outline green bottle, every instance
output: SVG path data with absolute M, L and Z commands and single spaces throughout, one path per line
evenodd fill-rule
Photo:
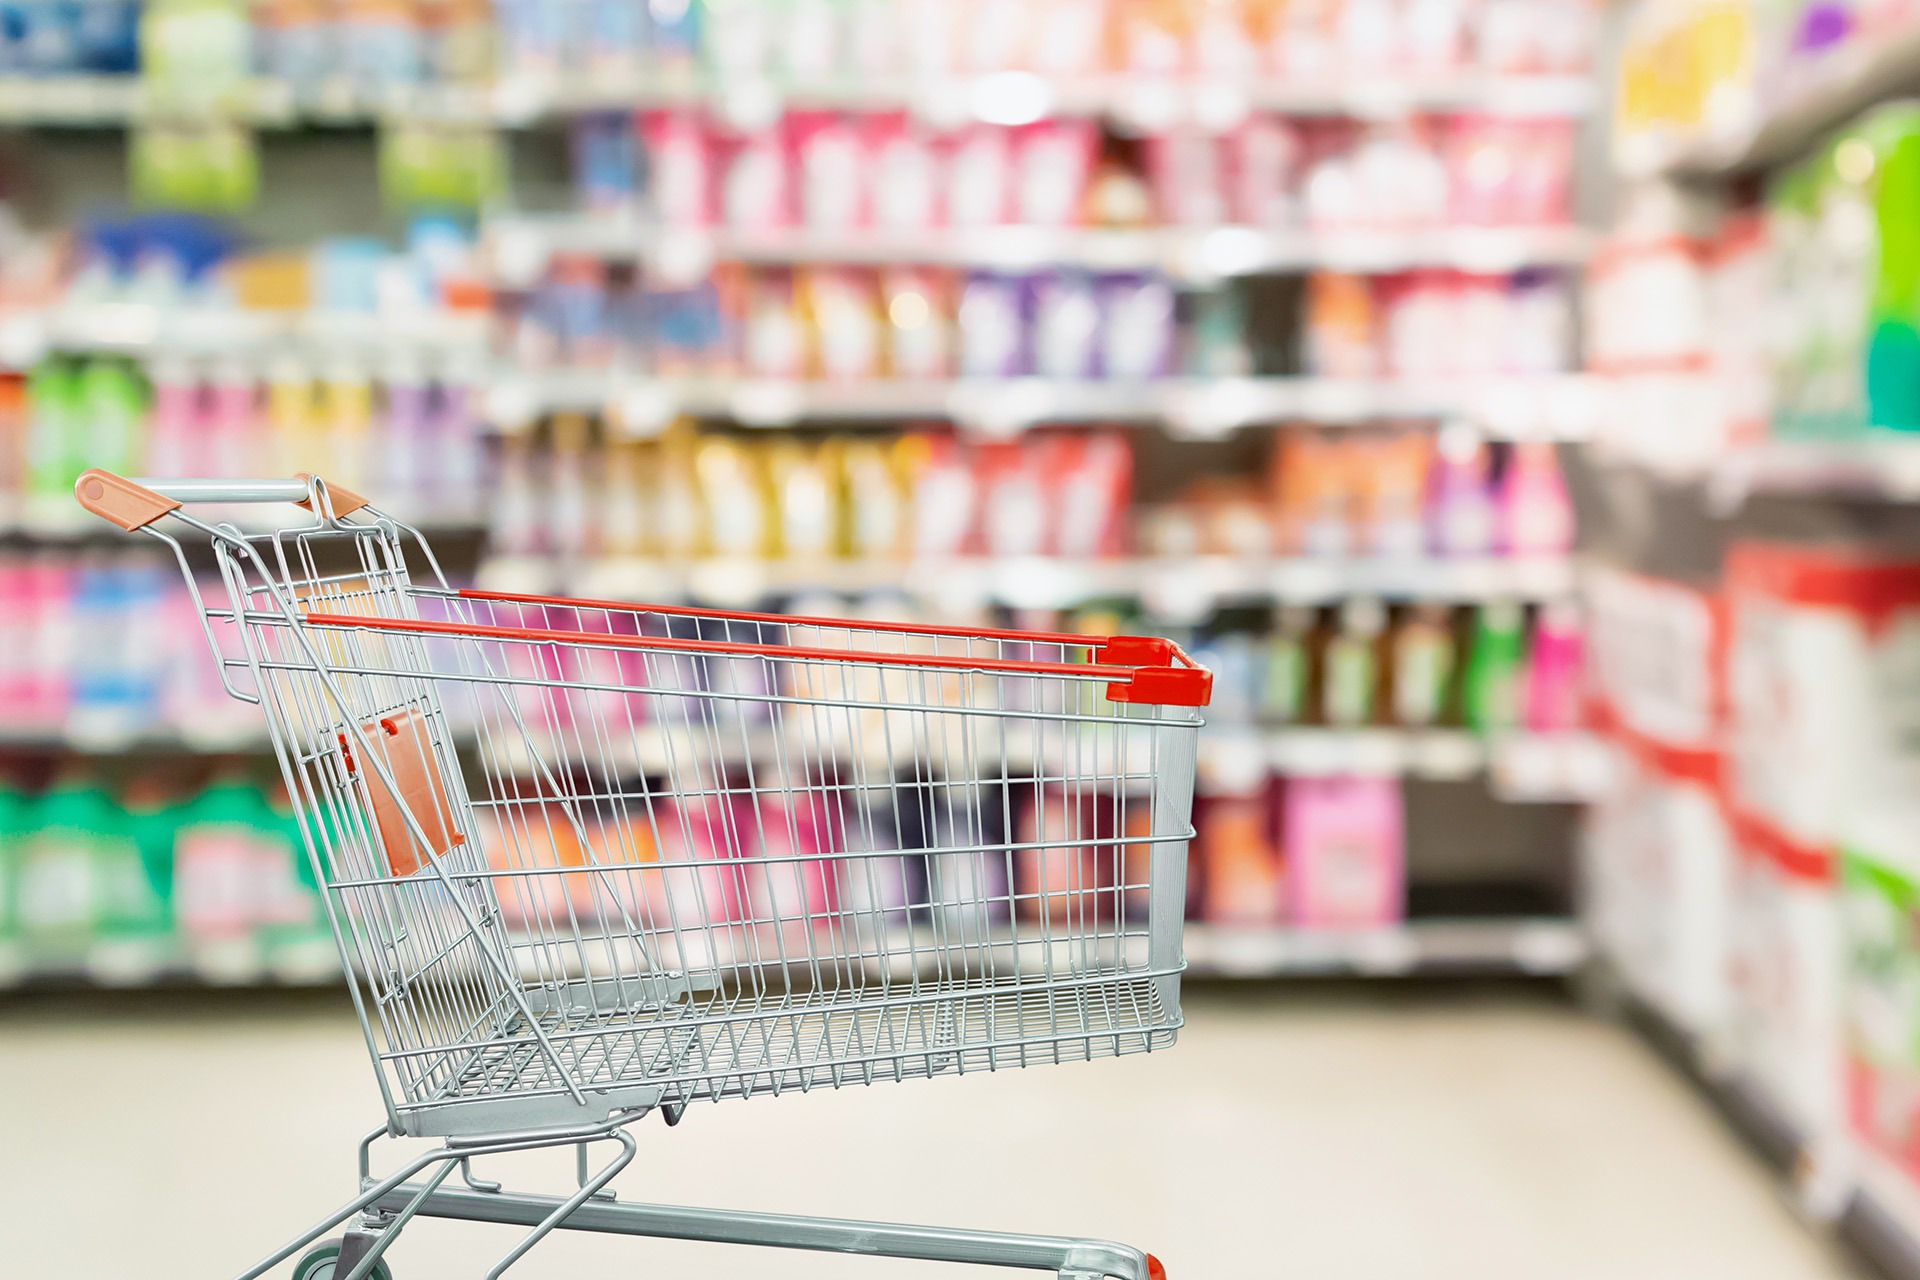
M 1259 717 L 1268 724 L 1287 725 L 1300 723 L 1306 715 L 1310 678 L 1310 637 L 1315 621 L 1315 612 L 1310 606 L 1288 605 L 1279 610 L 1274 632 L 1267 638 L 1263 664 L 1259 674 Z
M 122 800 L 125 830 L 135 860 L 116 870 L 120 882 L 112 896 L 114 903 L 102 925 L 101 935 L 159 939 L 171 937 L 174 929 L 172 898 L 174 842 L 179 811 L 167 786 L 143 773 L 128 788 Z
M 85 447 L 77 369 L 71 361 L 53 356 L 36 366 L 27 381 L 28 421 L 25 454 L 27 486 L 32 497 L 71 501 L 72 488 L 81 471 L 93 464 L 82 457 Z
M 1525 655 L 1525 613 L 1520 605 L 1509 600 L 1482 605 L 1478 613 L 1463 675 L 1463 712 L 1466 726 L 1485 733 L 1515 729 L 1520 722 L 1522 678 Z
M 143 379 L 126 360 L 99 358 L 89 361 L 78 377 L 76 393 L 81 431 L 75 435 L 84 455 L 71 460 L 75 478 L 90 465 L 125 474 L 139 472 L 147 407 L 147 394 Z
M 22 935 L 36 952 L 69 956 L 80 953 L 117 906 L 128 886 L 123 877 L 138 860 L 125 831 L 124 814 L 107 795 L 83 775 L 68 774 L 42 797 L 37 807 L 35 828 L 24 838 L 19 852 L 17 912 Z
M 16 908 L 19 844 L 31 802 L 8 781 L 0 781 L 0 985 L 14 981 L 25 968 L 25 957 L 19 946 L 19 927 Z

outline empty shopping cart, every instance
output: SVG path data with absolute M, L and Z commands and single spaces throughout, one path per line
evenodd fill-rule
M 654 1111 L 676 1124 L 692 1103 L 1103 1058 L 1170 1046 L 1180 1026 L 1181 935 L 1196 735 L 1212 678 L 1168 641 L 715 611 L 451 589 L 420 531 L 323 481 L 130 480 L 91 470 L 76 485 L 85 508 L 173 549 L 228 692 L 261 706 L 313 861 L 388 1114 L 360 1146 L 360 1194 L 244 1275 L 254 1277 L 297 1255 L 300 1280 L 384 1277 L 387 1247 L 416 1214 L 520 1224 L 531 1230 L 491 1273 L 497 1276 L 554 1228 L 984 1263 L 1141 1280 L 1160 1269 L 1149 1256 L 1118 1243 L 622 1203 L 606 1188 L 637 1150 L 628 1126 Z M 474 1158 L 564 1144 L 579 1147 L 579 1185 L 563 1197 L 512 1193 L 474 1173 Z M 391 1176 L 373 1176 L 370 1151 L 379 1136 L 440 1140 Z M 244 532 L 226 507 L 286 501 L 306 509 L 287 527 Z M 587 1157 L 596 1142 L 617 1148 L 597 1171 Z

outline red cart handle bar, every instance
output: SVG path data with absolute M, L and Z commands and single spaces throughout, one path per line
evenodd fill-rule
M 650 637 L 388 618 L 368 615 L 308 612 L 303 616 L 309 625 L 467 638 L 632 648 L 655 651 L 956 670 L 1106 679 L 1108 700 L 1119 703 L 1199 707 L 1209 705 L 1213 675 L 1168 639 L 1153 637 L 1052 636 L 1010 631 L 954 632 L 908 624 L 888 624 L 872 627 L 844 620 L 816 620 L 832 626 L 1078 644 L 1099 650 L 1107 661 L 1099 664 L 1033 661 L 814 648 L 755 643 Z M 806 621 L 771 615 L 718 614 L 723 617 L 774 622 Z M 594 607 L 596 602 L 555 599 L 537 602 Z M 611 607 L 634 611 L 638 606 L 626 604 Z M 492 599 L 529 599 L 519 597 L 483 596 Z

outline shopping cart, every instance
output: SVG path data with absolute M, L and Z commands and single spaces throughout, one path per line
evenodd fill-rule
M 1181 938 L 1196 736 L 1212 677 L 1169 642 L 725 612 L 451 589 L 420 532 L 321 480 L 130 480 L 90 470 L 75 489 L 87 510 L 166 542 L 179 562 L 228 693 L 261 706 L 314 864 L 386 1109 L 386 1123 L 360 1143 L 360 1194 L 244 1274 L 254 1278 L 299 1253 L 299 1280 L 384 1278 L 383 1253 L 416 1214 L 524 1225 L 531 1231 L 489 1274 L 496 1277 L 554 1228 L 1024 1267 L 1071 1277 L 1146 1280 L 1160 1265 L 1137 1249 L 1109 1242 L 616 1202 L 607 1185 L 636 1154 L 630 1124 L 654 1111 L 674 1125 L 690 1103 L 1091 1059 L 1168 1047 L 1180 1026 Z M 578 1147 L 578 1187 L 562 1197 L 512 1193 L 474 1174 L 475 1157 L 565 1145 Z M 307 509 L 290 527 L 252 533 L 197 505 L 287 502 Z M 440 1140 L 389 1177 L 372 1175 L 370 1150 L 381 1135 Z M 604 1141 L 619 1149 L 595 1172 L 588 1147 Z M 203 585 L 193 562 L 210 551 L 212 575 Z M 308 1248 L 351 1218 L 345 1237 Z

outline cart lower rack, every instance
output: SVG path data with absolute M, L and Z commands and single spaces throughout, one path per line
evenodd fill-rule
M 556 1227 L 965 1261 L 1139 1280 L 1158 1265 L 1128 1247 L 1095 1242 L 613 1203 L 605 1188 L 636 1150 L 626 1126 L 656 1110 L 676 1124 L 690 1103 L 1073 1061 L 1161 1049 L 1176 1038 L 1195 739 L 1212 678 L 1168 641 L 700 610 L 453 589 L 418 531 L 322 481 L 131 481 L 93 470 L 76 487 L 87 509 L 168 544 L 182 568 L 227 690 L 261 706 L 314 863 L 388 1115 L 380 1134 L 444 1140 L 389 1179 L 374 1178 L 362 1143 L 362 1195 L 245 1274 L 260 1276 L 350 1218 L 355 1228 L 302 1257 L 300 1280 L 352 1280 L 386 1271 L 381 1255 L 416 1214 L 519 1223 L 532 1229 L 494 1276 Z M 474 1157 L 565 1144 L 581 1148 L 580 1189 L 564 1199 L 510 1194 L 472 1175 Z M 189 513 L 184 504 L 297 502 L 312 518 L 262 534 Z M 209 547 L 212 576 L 203 583 L 185 544 L 166 528 L 190 530 Z M 598 1141 L 619 1152 L 590 1177 L 585 1152 Z M 442 1186 L 458 1166 L 467 1190 Z

